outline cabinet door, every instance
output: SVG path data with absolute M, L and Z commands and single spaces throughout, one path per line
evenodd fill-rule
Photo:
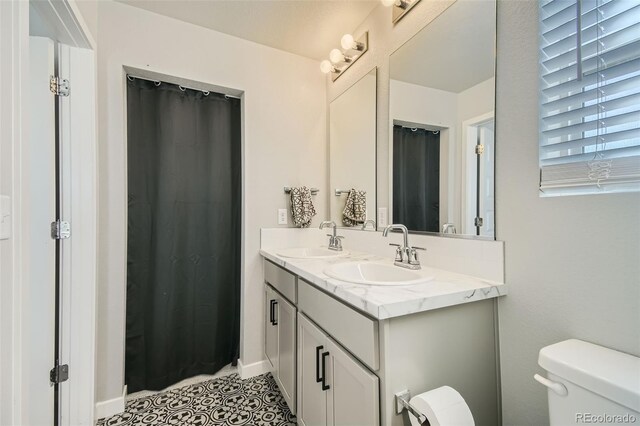
M 321 377 L 322 373 L 321 369 L 322 353 L 326 352 L 327 338 L 323 333 L 304 316 L 298 313 L 298 364 L 297 368 L 298 372 L 297 418 L 300 425 L 305 426 L 325 426 L 327 422 L 327 392 L 323 390 Z
M 277 315 L 277 298 L 274 290 L 267 285 L 265 285 L 266 305 L 265 328 L 265 354 L 267 359 L 271 365 L 271 371 L 274 375 L 277 375 L 278 360 L 278 338 Z
M 292 413 L 296 415 L 296 308 L 282 297 L 278 296 L 277 301 L 278 355 L 277 382 L 284 397 Z
M 342 349 L 335 343 L 329 339 L 327 346 L 330 364 L 327 369 L 329 376 L 328 383 L 330 387 L 328 391 L 328 425 L 339 426 L 374 426 L 379 425 L 379 389 L 378 378 Z

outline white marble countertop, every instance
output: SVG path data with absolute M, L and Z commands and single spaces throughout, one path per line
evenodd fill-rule
M 506 285 L 466 275 L 429 267 L 423 267 L 425 273 L 435 278 L 427 283 L 412 285 L 377 286 L 349 283 L 328 277 L 323 271 L 329 266 L 338 263 L 360 261 L 371 261 L 392 264 L 394 260 L 360 252 L 351 252 L 345 256 L 321 259 L 309 259 L 287 258 L 277 255 L 278 249 L 261 249 L 260 253 L 263 257 L 284 268 L 348 304 L 380 320 L 390 318 L 502 296 L 507 293 Z

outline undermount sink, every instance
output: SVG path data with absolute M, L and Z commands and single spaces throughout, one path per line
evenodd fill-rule
M 330 250 L 326 248 L 319 247 L 317 248 L 295 248 L 283 249 L 277 252 L 279 256 L 290 258 L 311 259 L 317 259 L 330 258 L 348 255 L 349 253 L 345 251 L 340 251 Z
M 350 262 L 333 265 L 325 269 L 324 272 L 329 277 L 344 281 L 360 284 L 375 285 L 384 286 L 421 284 L 433 280 L 434 277 L 421 270 L 411 270 L 392 265 L 379 263 L 367 262 Z

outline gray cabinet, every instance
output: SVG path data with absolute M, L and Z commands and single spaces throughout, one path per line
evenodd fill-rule
M 277 373 L 274 377 L 292 413 L 296 415 L 296 315 L 297 311 L 295 306 L 282 297 L 277 297 L 276 302 L 276 314 L 278 335 L 277 354 Z
M 495 300 L 484 300 L 380 320 L 368 316 L 278 265 L 265 261 L 266 328 L 265 353 L 282 394 L 301 426 L 409 426 L 408 414 L 396 414 L 393 394 L 408 389 L 415 395 L 447 384 L 456 389 L 467 401 L 477 425 L 500 425 L 497 372 Z
M 269 285 L 265 285 L 266 318 L 265 325 L 265 356 L 269 363 L 271 372 L 292 413 L 296 415 L 296 307 L 276 291 Z
M 345 426 L 362 425 L 373 426 L 379 424 L 379 390 L 378 378 L 343 349 L 332 339 L 302 314 L 298 313 L 298 421 L 300 425 L 309 426 Z
M 277 298 L 276 293 L 270 286 L 265 285 L 266 316 L 265 327 L 265 358 L 269 361 L 273 375 L 277 376 L 278 358 L 278 335 L 277 322 L 275 318 L 277 314 L 276 310 L 277 306 Z

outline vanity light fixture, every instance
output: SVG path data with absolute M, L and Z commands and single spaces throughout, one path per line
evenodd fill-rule
M 329 60 L 323 60 L 320 64 L 320 69 L 324 74 L 329 73 L 329 72 L 338 74 L 342 71 L 341 70 L 336 68 Z
M 337 48 L 331 50 L 329 57 L 330 60 L 323 60 L 320 64 L 320 68 L 323 73 L 331 73 L 332 81 L 334 81 L 341 75 L 358 59 L 368 50 L 368 32 L 366 32 L 356 39 L 350 34 L 346 34 L 342 37 L 341 42 L 342 50 Z
M 365 47 L 364 43 L 358 42 L 357 42 L 351 34 L 345 34 L 341 39 L 341 47 L 345 50 L 351 50 L 362 51 Z
M 383 5 L 387 7 L 392 7 L 392 22 L 395 24 L 411 10 L 420 0 L 381 0 Z

